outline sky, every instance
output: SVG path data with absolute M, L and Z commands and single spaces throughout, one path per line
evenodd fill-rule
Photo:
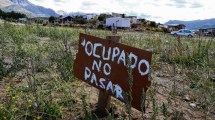
M 215 5 L 215 0 L 28 0 L 36 5 L 40 5 L 47 8 L 51 8 L 56 11 L 61 10 L 68 12 L 75 12 L 96 13 L 109 13 L 114 12 L 119 13 L 123 13 L 127 15 L 134 15 L 139 17 L 137 18 L 146 18 L 146 19 L 155 21 L 160 23 L 164 23 L 170 20 L 183 20 L 187 21 L 192 20 L 200 20 L 204 19 L 215 18 L 215 10 L 214 3 Z

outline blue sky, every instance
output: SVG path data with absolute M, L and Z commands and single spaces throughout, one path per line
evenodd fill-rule
M 191 20 L 204 19 L 215 18 L 215 10 L 214 3 L 215 5 L 215 0 L 28 0 L 31 2 L 35 4 L 54 9 L 55 11 L 62 10 L 66 11 L 67 12 L 76 12 L 97 13 L 116 12 L 120 13 L 124 13 L 127 15 L 136 15 L 136 16 L 163 23 L 168 21 L 169 20 Z

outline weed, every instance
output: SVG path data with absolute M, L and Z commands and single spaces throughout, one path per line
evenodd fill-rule
M 73 75 L 73 64 L 78 45 L 79 33 L 84 33 L 84 29 L 70 28 L 47 27 L 27 25 L 23 26 L 13 25 L 9 23 L 0 24 L 0 95 L 0 119 L 66 119 L 66 117 L 75 117 L 83 110 L 85 117 L 82 119 L 92 119 L 91 111 L 84 95 L 83 91 L 79 91 L 80 87 L 84 88 L 86 84 L 72 85 L 76 80 Z M 173 90 L 166 100 L 170 103 L 166 104 L 157 100 L 158 86 L 154 80 L 150 89 L 146 93 L 143 89 L 141 99 L 142 115 L 147 114 L 154 120 L 159 118 L 159 115 L 163 115 L 164 119 L 169 119 L 171 114 L 175 120 L 183 118 L 184 112 L 175 110 L 171 113 L 166 112 L 168 108 L 174 108 L 175 106 L 169 105 L 175 100 L 179 100 L 177 92 L 180 90 L 180 81 L 183 80 L 183 94 L 190 96 L 190 102 L 194 102 L 200 110 L 204 112 L 205 119 L 213 119 L 215 110 L 215 94 L 214 90 L 215 84 L 214 79 L 215 67 L 215 43 L 213 38 L 195 38 L 189 39 L 183 37 L 176 39 L 166 34 L 161 33 L 141 32 L 127 32 L 119 31 L 118 34 L 122 38 L 121 43 L 141 49 L 149 49 L 153 51 L 151 70 L 152 75 L 157 72 L 162 73 L 164 72 L 171 77 L 165 77 L 165 79 L 171 80 Z M 129 90 L 126 95 L 126 109 L 129 119 L 133 119 L 135 117 L 132 113 L 131 107 L 132 97 L 133 80 L 132 71 L 128 62 L 128 76 Z M 109 35 L 111 35 L 111 31 L 98 30 L 90 29 L 90 34 L 98 37 L 105 38 Z M 106 119 L 114 119 L 115 108 Z M 148 109 L 148 107 L 152 108 L 152 113 L 144 113 L 144 107 Z M 171 90 L 170 86 L 164 90 Z M 166 65 L 169 70 L 164 70 Z M 81 99 L 82 103 L 77 102 Z M 162 79 L 163 75 L 158 77 Z M 169 66 L 173 66 L 172 70 Z M 146 99 L 146 103 L 143 101 Z

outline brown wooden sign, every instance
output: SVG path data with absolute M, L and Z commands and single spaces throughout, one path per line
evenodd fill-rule
M 149 87 L 151 83 L 148 79 L 152 54 L 151 52 L 139 49 L 118 43 L 108 40 L 84 34 L 80 34 L 79 46 L 78 51 L 74 65 L 74 73 L 76 77 L 80 79 L 101 90 L 105 91 L 109 94 L 120 100 L 126 102 L 126 97 L 124 93 L 129 92 L 128 73 L 126 66 L 129 58 L 131 62 L 132 73 L 133 77 L 132 98 L 133 98 L 132 103 L 132 107 L 137 108 L 135 109 L 141 110 L 141 102 L 142 90 L 146 91 L 148 87 Z

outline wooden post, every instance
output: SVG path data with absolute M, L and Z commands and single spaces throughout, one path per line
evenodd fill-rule
M 95 113 L 97 116 L 98 117 L 102 118 L 108 115 L 107 113 L 110 109 L 111 105 L 110 103 L 111 99 L 111 96 L 105 91 L 100 90 L 99 93 L 98 99 L 98 103 Z M 106 39 L 111 40 L 113 40 L 115 42 L 119 42 L 121 37 L 119 36 L 106 36 Z
M 105 92 L 107 91 L 104 91 L 100 90 L 99 93 L 98 100 L 98 104 L 96 110 L 96 115 L 101 118 L 102 118 L 108 115 L 109 114 L 107 114 L 110 109 L 110 105 L 111 97 L 110 95 Z

